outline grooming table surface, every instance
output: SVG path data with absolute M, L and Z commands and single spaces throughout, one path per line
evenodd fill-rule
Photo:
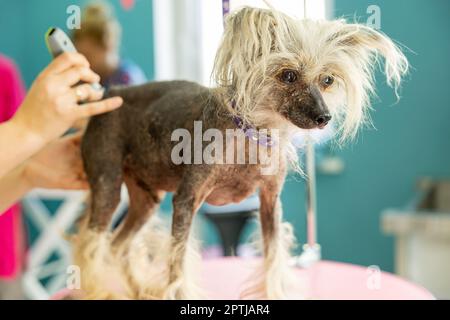
M 436 299 L 427 290 L 389 273 L 381 272 L 375 274 L 368 268 L 349 264 L 326 261 L 322 261 L 306 269 L 295 269 L 297 274 L 306 291 L 305 299 L 326 299 L 339 300 L 354 299 L 375 300 L 384 299 L 391 300 L 402 299 L 423 300 Z M 204 264 L 205 286 L 210 293 L 210 299 L 238 299 L 243 284 L 255 271 L 255 261 L 250 259 L 228 258 L 206 260 Z
M 353 299 L 376 300 L 380 299 L 393 300 L 401 299 L 410 300 L 427 300 L 436 299 L 427 290 L 389 273 L 379 272 L 373 269 L 349 264 L 326 261 L 322 261 L 307 269 L 296 269 L 296 273 L 306 292 L 305 299 L 325 299 L 340 300 Z M 254 259 L 230 258 L 219 258 L 204 261 L 202 275 L 204 275 L 203 286 L 209 294 L 209 298 L 222 300 L 238 299 L 247 279 L 254 273 L 258 262 Z M 61 292 L 55 299 L 62 298 L 65 294 Z

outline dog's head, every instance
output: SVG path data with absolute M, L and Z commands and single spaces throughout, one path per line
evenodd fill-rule
M 366 112 L 369 106 L 369 98 L 373 91 L 373 68 L 380 56 L 385 57 L 385 72 L 389 84 L 397 89 L 403 75 L 407 72 L 408 63 L 402 52 L 388 37 L 377 31 L 360 24 L 349 24 L 342 20 L 332 21 L 324 21 L 298 20 L 276 11 L 246 7 L 228 16 L 221 45 L 217 53 L 213 75 L 218 85 L 229 90 L 235 103 L 235 111 L 247 121 L 260 127 L 274 121 L 288 121 L 298 127 L 306 129 L 323 128 L 332 118 L 343 139 L 354 136 L 359 126 L 367 120 Z

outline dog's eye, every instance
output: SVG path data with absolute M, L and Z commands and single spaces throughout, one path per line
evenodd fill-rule
M 282 72 L 281 76 L 281 80 L 284 82 L 289 84 L 294 83 L 297 79 L 297 75 L 295 71 L 291 70 L 286 70 Z
M 324 87 L 328 87 L 332 85 L 334 82 L 334 77 L 332 76 L 325 76 L 322 81 L 322 83 Z

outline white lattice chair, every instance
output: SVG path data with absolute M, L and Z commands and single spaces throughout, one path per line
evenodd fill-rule
M 38 189 L 31 192 L 24 198 L 22 203 L 27 220 L 35 226 L 39 233 L 38 237 L 31 245 L 29 251 L 27 269 L 23 276 L 23 283 L 25 295 L 29 299 L 47 299 L 65 286 L 67 275 L 67 268 L 71 263 L 71 249 L 70 245 L 64 237 L 65 232 L 71 228 L 84 209 L 84 203 L 87 196 L 87 192 L 77 191 L 64 191 L 60 190 L 54 191 L 44 190 Z M 63 202 L 52 214 L 42 201 L 46 200 L 55 200 Z M 122 200 L 117 210 L 118 212 L 126 209 L 128 205 L 128 196 L 125 186 L 122 190 Z M 53 261 L 48 261 L 54 252 L 58 254 L 59 258 Z M 44 278 L 48 280 L 43 282 Z

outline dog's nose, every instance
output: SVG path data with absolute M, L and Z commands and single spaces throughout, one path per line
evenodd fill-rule
M 332 118 L 330 114 L 323 114 L 316 117 L 315 122 L 321 130 L 322 129 L 328 124 L 328 123 L 331 119 Z

